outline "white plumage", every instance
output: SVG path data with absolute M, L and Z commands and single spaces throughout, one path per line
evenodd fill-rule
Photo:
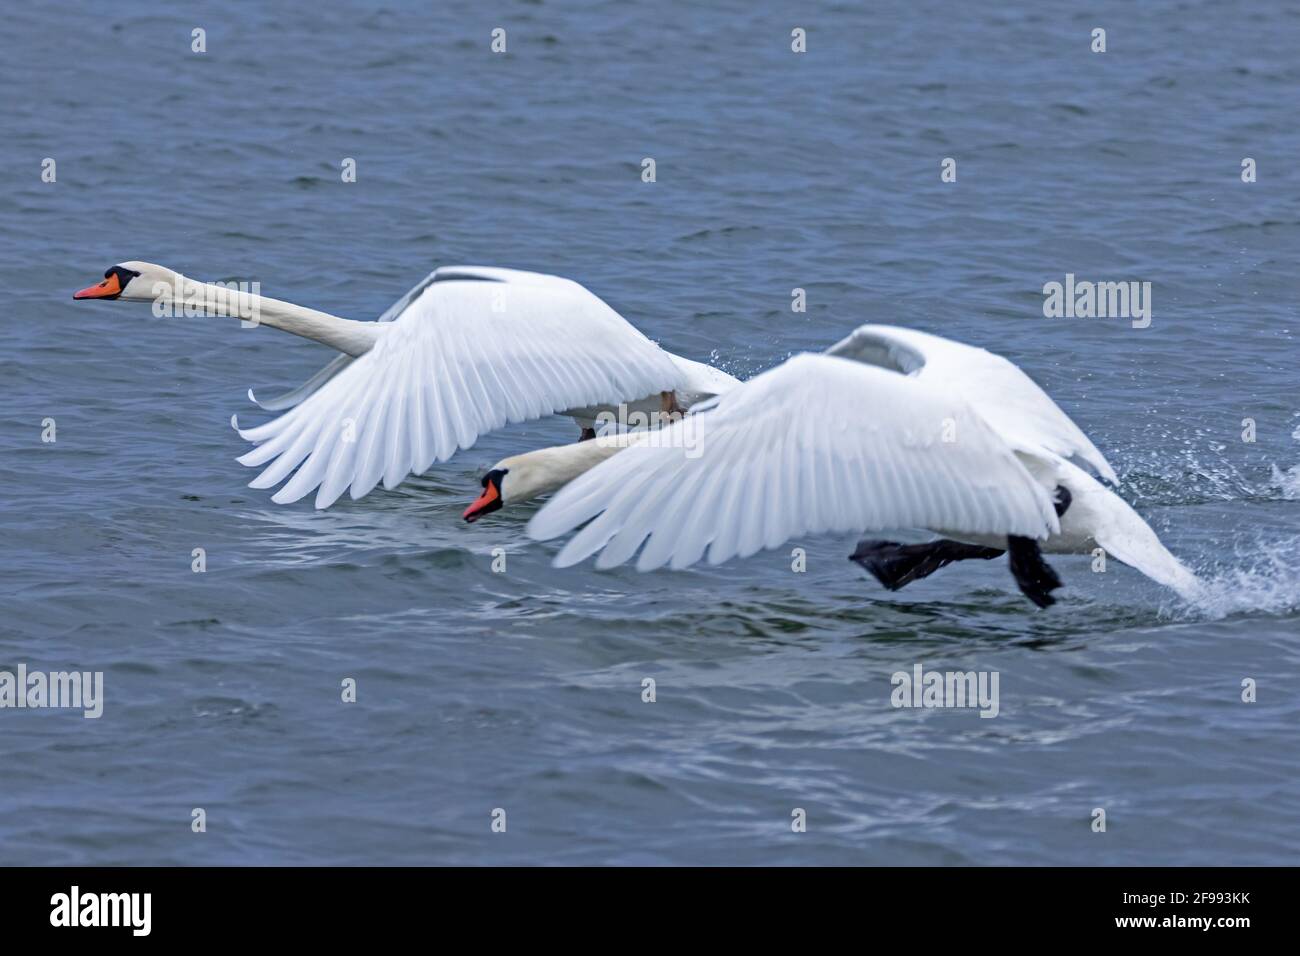
M 825 353 L 893 369 L 933 387 L 948 389 L 963 397 L 1013 448 L 1033 452 L 1047 451 L 1084 464 L 1113 484 L 1119 483 L 1113 469 L 1084 433 L 1030 377 L 1008 359 L 980 348 L 919 331 L 883 325 L 863 325 Z
M 1076 460 L 1113 483 L 1116 474 L 1090 440 L 1028 376 L 1006 359 L 978 348 L 906 329 L 868 324 L 823 353 L 797 356 L 722 395 L 715 403 L 661 433 L 643 436 L 565 485 L 528 524 L 529 535 L 543 541 L 580 528 L 554 559 L 562 567 L 595 555 L 597 568 L 625 563 L 640 550 L 637 569 L 682 568 L 706 558 L 712 564 L 770 549 L 803 534 L 919 530 L 981 547 L 1006 549 L 1011 539 L 1034 539 L 1048 552 L 1086 553 L 1097 545 L 1187 597 L 1200 586 L 1192 573 L 1170 553 L 1130 506 L 1075 464 Z M 528 487 L 528 455 L 507 462 L 514 481 Z M 1065 513 L 1056 514 L 1058 493 Z M 1043 586 L 1031 582 L 1027 594 Z
M 560 553 L 556 564 L 571 565 L 599 551 L 598 567 L 622 564 L 649 537 L 637 565 L 642 570 L 663 566 L 684 567 L 707 555 L 712 564 L 777 546 L 795 535 L 935 526 L 969 534 L 1011 533 L 1042 540 L 1060 528 L 1047 491 L 1032 478 L 1007 444 L 955 393 L 934 390 L 899 374 L 833 356 L 804 353 L 719 398 L 716 407 L 629 448 L 569 484 L 529 523 L 529 534 L 542 539 L 557 536 L 598 515 Z
M 267 465 L 250 486 L 268 488 L 290 479 L 272 498 L 279 503 L 295 501 L 316 490 L 316 508 L 327 507 L 346 491 L 358 499 L 382 480 L 386 489 L 473 444 L 482 434 L 504 426 L 575 408 L 600 407 L 679 389 L 685 378 L 671 355 L 658 347 L 591 292 L 571 280 L 532 273 L 477 267 L 442 267 L 385 314 L 387 322 L 370 352 L 317 375 L 316 386 L 291 410 L 264 425 L 238 431 L 243 438 L 260 444 L 238 460 L 249 466 Z

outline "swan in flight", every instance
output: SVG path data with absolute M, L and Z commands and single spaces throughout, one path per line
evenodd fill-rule
M 74 294 L 74 299 L 145 301 L 190 313 L 238 317 L 317 341 L 342 353 L 300 387 L 264 403 L 249 395 L 263 410 L 285 413 L 260 426 L 236 430 L 256 446 L 238 460 L 249 467 L 267 466 L 249 485 L 267 489 L 289 479 L 271 500 L 286 504 L 316 491 L 315 506 L 325 509 L 347 491 L 355 500 L 382 482 L 387 489 L 474 444 L 481 435 L 501 427 L 557 413 L 572 416 L 589 439 L 602 415 L 678 414 L 739 384 L 727 373 L 662 350 L 594 294 L 576 282 L 551 275 L 489 267 L 442 267 L 431 273 L 374 322 L 350 320 L 217 283 L 203 283 L 149 262 L 127 261 L 109 268 L 100 282 Z
M 465 513 L 466 520 L 529 497 L 560 490 L 528 523 L 528 535 L 544 541 L 580 528 L 553 562 L 567 567 L 594 555 L 600 569 L 622 564 L 638 553 L 637 569 L 684 568 L 706 558 L 712 565 L 777 547 L 796 536 L 821 533 L 926 531 L 930 541 L 908 544 L 889 539 L 864 539 L 851 557 L 892 591 L 956 561 L 1007 556 L 1019 589 L 1041 608 L 1050 605 L 1061 582 L 1041 553 L 1091 553 L 1096 548 L 1189 598 L 1199 582 L 1127 503 L 1098 480 L 1117 483 L 1114 471 L 1090 440 L 1029 377 L 1010 361 L 987 351 L 914 330 L 867 324 L 822 354 L 801 354 L 729 391 L 707 406 L 655 433 L 625 434 L 504 459 L 483 477 L 483 494 Z

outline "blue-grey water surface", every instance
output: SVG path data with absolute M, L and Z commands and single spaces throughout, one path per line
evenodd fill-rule
M 329 864 L 1253 864 L 1294 862 L 1300 845 L 1300 440 L 1299 9 L 1286 4 L 1150 0 L 1141 4 L 752 3 L 116 3 L 45 2 L 7 20 L 0 41 L 3 111 L 0 261 L 5 347 L 0 354 L 0 669 L 103 670 L 105 714 L 0 709 L 0 864 Z M 953 568 L 891 595 L 846 560 L 852 539 L 811 539 L 716 568 L 650 573 L 550 568 L 557 547 L 523 537 L 531 506 L 468 526 L 459 519 L 484 467 L 507 455 L 577 437 L 568 419 L 508 428 L 402 487 L 318 511 L 252 490 L 229 419 L 263 420 L 244 392 L 298 384 L 330 357 L 320 345 L 220 318 L 154 319 L 147 304 L 72 302 L 69 295 L 123 259 L 152 260 L 201 278 L 259 280 L 263 293 L 354 318 L 373 318 L 437 264 L 482 263 L 558 273 L 582 281 L 665 347 L 745 376 L 869 321 L 912 326 L 1000 350 L 1038 379 L 1116 464 L 1126 497 L 1211 585 L 1194 608 L 1125 567 L 1094 574 L 1086 557 L 1052 559 L 1068 586 L 1044 613 L 1023 599 L 1000 561 Z M 892 708 L 890 675 L 923 666 L 1000 673 L 1000 716 Z M 1154 321 L 1044 318 L 1042 285 L 1065 277 L 1152 282 Z M 791 572 L 792 546 L 807 548 L 807 573 Z M 943 158 L 957 159 L 957 182 L 940 182 Z M 1093 28 L 1107 29 L 1107 52 L 1090 51 Z M 793 28 L 807 30 L 807 53 L 791 52 Z M 807 312 L 791 312 L 793 288 L 807 290 Z M 357 680 L 357 703 L 341 702 L 343 679 Z M 1241 181 L 1243 158 L 1257 161 L 1258 182 Z M 206 810 L 207 833 L 191 832 L 193 808 Z M 495 27 L 506 29 L 507 53 L 489 49 Z M 792 809 L 807 811 L 807 833 L 792 832 Z M 206 29 L 206 53 L 191 52 L 193 28 Z M 506 833 L 491 832 L 493 808 L 507 811 Z

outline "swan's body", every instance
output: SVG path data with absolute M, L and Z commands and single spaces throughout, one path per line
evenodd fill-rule
M 358 499 L 382 480 L 386 489 L 471 445 L 489 430 L 555 413 L 568 414 L 589 429 L 602 414 L 617 415 L 620 404 L 636 410 L 683 410 L 738 383 L 726 373 L 664 351 L 583 286 L 556 276 L 484 267 L 444 267 L 434 271 L 375 322 L 357 322 L 272 299 L 192 280 L 152 263 L 125 262 L 107 271 L 104 282 L 75 296 L 157 302 L 161 296 L 199 303 L 210 315 L 255 316 L 258 322 L 327 344 L 342 353 L 301 387 L 258 405 L 285 415 L 238 433 L 258 446 L 239 459 L 246 466 L 267 466 L 249 486 L 266 489 L 288 479 L 272 500 L 290 503 L 316 490 L 316 508 L 328 507 L 345 491 Z
M 888 587 L 899 587 L 954 560 L 1010 553 L 1012 569 L 1026 594 L 1045 607 L 1059 581 L 1038 552 L 1088 553 L 1097 547 L 1186 596 L 1197 581 L 1132 509 L 1080 465 L 1113 482 L 1114 471 L 1078 427 L 1017 366 L 990 352 L 922 333 L 884 326 L 864 326 L 822 355 L 802 354 L 726 393 L 711 407 L 654 435 L 623 439 L 591 467 L 592 450 L 547 449 L 546 481 L 536 480 L 530 454 L 510 459 L 494 468 L 497 498 L 517 500 L 511 491 L 546 487 L 584 465 L 591 468 L 568 482 L 527 526 L 532 538 L 549 539 L 581 527 L 555 559 L 563 567 L 595 555 L 598 568 L 619 565 L 639 553 L 637 568 L 684 567 L 706 558 L 712 564 L 750 555 L 808 533 L 924 530 L 941 539 L 929 545 L 903 546 L 891 541 L 864 541 L 855 557 Z M 691 441 L 673 442 L 687 428 L 695 429 Z

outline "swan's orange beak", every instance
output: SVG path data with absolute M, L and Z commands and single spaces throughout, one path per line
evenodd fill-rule
M 73 293 L 73 299 L 81 299 L 100 298 L 115 299 L 120 295 L 122 290 L 117 272 L 112 272 L 101 282 Z
M 472 523 L 485 514 L 501 508 L 501 499 L 499 491 L 494 481 L 489 480 L 485 483 L 483 493 L 463 512 L 463 520 Z

